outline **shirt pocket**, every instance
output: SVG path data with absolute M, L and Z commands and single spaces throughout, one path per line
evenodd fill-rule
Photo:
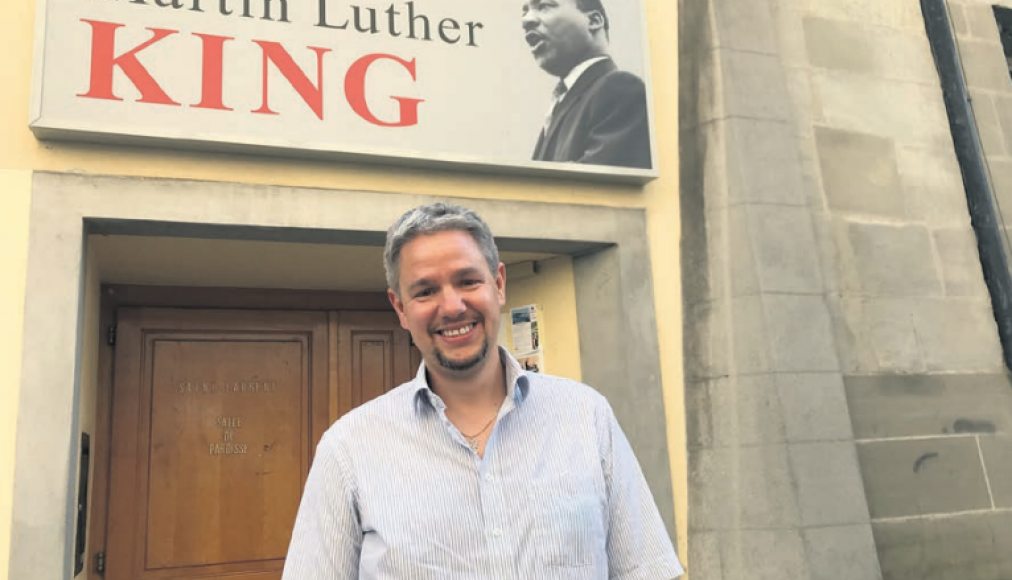
M 605 562 L 604 505 L 603 497 L 595 488 L 591 479 L 568 475 L 535 480 L 532 484 L 531 503 L 535 508 L 533 520 L 538 563 L 546 569 L 584 568 L 598 566 Z M 584 569 L 581 578 L 595 577 L 590 570 Z

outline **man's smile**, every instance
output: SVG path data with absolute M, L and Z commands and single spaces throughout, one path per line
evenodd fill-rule
M 441 328 L 435 331 L 435 334 L 447 339 L 455 339 L 464 337 L 471 333 L 477 325 L 477 320 L 465 323 Z
M 460 321 L 443 325 L 432 330 L 434 355 L 440 366 L 451 371 L 468 371 L 481 363 L 486 359 L 489 349 L 489 340 L 480 329 L 483 328 L 484 318 L 480 317 L 474 320 Z

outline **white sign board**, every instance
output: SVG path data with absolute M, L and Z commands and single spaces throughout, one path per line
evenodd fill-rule
M 39 0 L 39 30 L 31 127 L 39 138 L 64 138 L 343 159 L 368 159 L 396 163 L 514 170 L 524 173 L 568 173 L 642 182 L 655 176 L 642 5 L 639 0 L 386 0 Z M 560 79 L 565 79 L 566 93 L 555 96 Z

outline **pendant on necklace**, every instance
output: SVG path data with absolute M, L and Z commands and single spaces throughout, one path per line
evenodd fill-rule
M 468 437 L 467 440 L 470 447 L 475 453 L 479 453 L 479 437 L 472 438 Z

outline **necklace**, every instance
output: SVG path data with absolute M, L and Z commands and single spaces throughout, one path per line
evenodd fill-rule
M 478 452 L 480 444 L 480 437 L 492 424 L 495 420 L 498 414 L 497 412 L 478 432 L 472 435 L 467 435 L 461 431 L 461 433 L 467 441 L 470 448 L 476 453 Z

